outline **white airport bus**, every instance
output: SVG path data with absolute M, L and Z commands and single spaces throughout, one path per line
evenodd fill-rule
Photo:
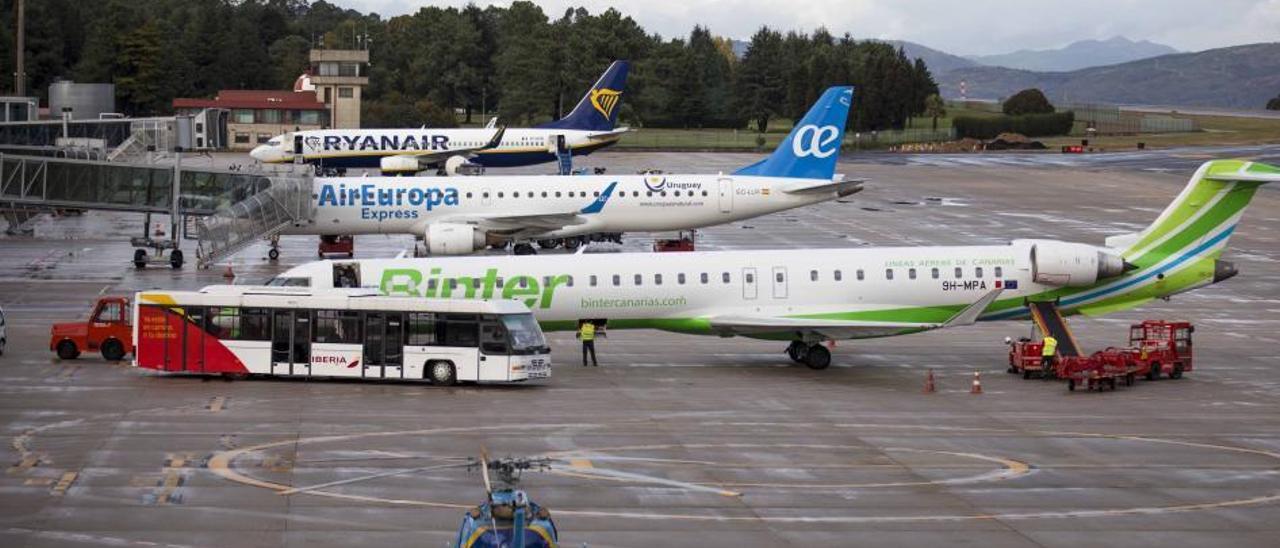
M 371 290 L 329 290 L 289 287 L 235 286 L 210 286 L 198 291 L 140 291 L 134 300 L 135 366 L 163 371 L 208 374 L 426 380 L 445 386 L 461 381 L 511 382 L 550 377 L 551 371 L 550 351 L 539 326 L 524 303 L 507 300 L 488 301 L 384 297 Z

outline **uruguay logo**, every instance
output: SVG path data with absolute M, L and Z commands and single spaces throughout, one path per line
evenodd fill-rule
M 662 192 L 665 188 L 666 182 L 665 177 L 650 176 L 645 178 L 644 182 L 649 191 L 656 192 Z
M 321 145 L 321 138 L 317 136 L 310 136 L 305 139 L 305 141 L 308 147 L 313 150 L 319 150 Z
M 839 144 L 831 148 L 826 148 L 838 139 L 839 131 L 835 126 L 829 125 L 819 127 L 815 125 L 810 124 L 801 127 L 797 130 L 792 140 L 792 149 L 795 156 L 800 157 L 813 156 L 817 158 L 826 158 L 835 153 L 839 148 Z
M 607 119 L 611 117 L 613 110 L 619 102 L 622 92 L 605 88 L 592 89 L 589 96 L 591 104 L 598 111 Z

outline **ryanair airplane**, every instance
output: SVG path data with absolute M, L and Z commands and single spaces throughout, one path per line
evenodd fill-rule
M 305 162 L 326 168 L 379 168 L 385 173 L 414 173 L 443 165 L 451 171 L 468 161 L 488 167 L 516 167 L 556 161 L 558 149 L 579 156 L 615 144 L 629 128 L 615 128 L 629 66 L 628 61 L 615 61 L 566 117 L 533 128 L 511 129 L 493 127 L 444 129 L 336 129 L 297 131 L 278 136 L 252 150 L 250 156 L 263 163 L 292 163 L 299 154 Z

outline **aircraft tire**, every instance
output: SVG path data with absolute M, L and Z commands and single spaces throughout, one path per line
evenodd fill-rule
M 797 363 L 804 363 L 804 359 L 807 353 L 807 347 L 802 341 L 793 341 L 787 348 L 786 353 L 791 360 Z
M 806 358 L 804 363 L 811 369 L 818 370 L 826 369 L 831 364 L 831 354 L 826 348 L 819 344 L 816 344 L 809 347 L 807 353 Z

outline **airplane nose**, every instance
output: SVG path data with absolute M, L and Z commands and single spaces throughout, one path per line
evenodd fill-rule
M 267 147 L 266 145 L 259 145 L 251 150 L 249 154 L 252 158 L 260 162 L 267 162 L 269 157 Z

